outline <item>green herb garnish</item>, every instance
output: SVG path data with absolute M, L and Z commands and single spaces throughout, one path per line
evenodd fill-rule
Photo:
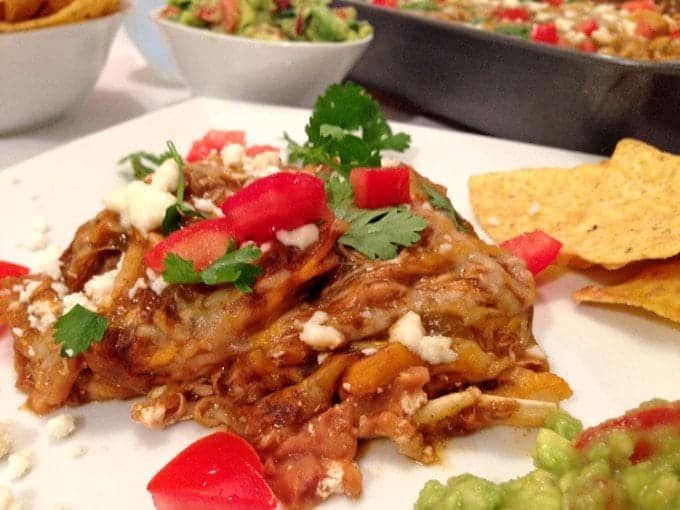
M 326 182 L 326 190 L 329 206 L 333 211 L 336 217 L 350 223 L 350 228 L 338 239 L 339 243 L 353 248 L 372 259 L 378 258 L 384 260 L 394 258 L 397 254 L 399 247 L 411 246 L 420 240 L 420 232 L 426 228 L 428 222 L 423 218 L 415 215 L 403 206 L 381 208 L 372 210 L 362 209 L 354 206 L 353 199 L 354 195 L 349 181 L 333 174 Z
M 145 177 L 155 172 L 155 167 L 157 167 L 172 156 L 168 151 L 159 154 L 155 154 L 144 151 L 139 151 L 127 155 L 118 161 L 119 166 L 129 162 L 132 168 L 135 179 L 141 180 Z
M 494 31 L 501 34 L 517 37 L 524 39 L 529 39 L 529 28 L 524 26 L 514 25 L 502 25 L 495 28 Z
M 251 293 L 256 279 L 262 272 L 261 268 L 251 264 L 261 256 L 261 252 L 256 246 L 248 245 L 236 250 L 236 244 L 232 239 L 224 255 L 201 271 L 196 271 L 192 261 L 184 259 L 173 253 L 168 253 L 164 260 L 165 269 L 162 274 L 164 280 L 169 283 L 178 284 L 195 284 L 202 283 L 208 285 L 215 285 L 223 283 L 233 283 L 238 290 L 245 293 Z
M 92 342 L 96 342 L 101 341 L 108 327 L 108 319 L 97 314 L 78 304 L 77 304 L 55 322 L 55 327 L 54 340 L 56 344 L 62 343 L 61 356 L 71 358 L 88 349 Z
M 380 167 L 380 152 L 384 150 L 405 151 L 410 145 L 410 136 L 404 133 L 393 134 L 376 101 L 361 87 L 353 83 L 349 82 L 343 85 L 337 84 L 331 85 L 322 96 L 317 99 L 313 113 L 305 129 L 308 139 L 302 146 L 285 135 L 288 141 L 289 157 L 290 162 L 301 161 L 305 164 L 328 164 L 346 178 L 353 167 Z
M 431 205 L 435 208 L 444 211 L 451 220 L 458 231 L 463 232 L 468 232 L 460 216 L 455 209 L 447 196 L 441 194 L 433 187 L 421 181 L 421 186 L 423 190 L 427 195 Z
M 442 9 L 437 3 L 428 1 L 413 1 L 411 2 L 404 2 L 399 6 L 403 9 L 412 10 L 435 11 Z
M 161 226 L 161 230 L 164 236 L 167 236 L 173 232 L 181 228 L 182 218 L 186 216 L 205 218 L 205 215 L 187 206 L 184 201 L 185 181 L 184 166 L 184 162 L 182 158 L 171 141 L 167 141 L 168 151 L 169 157 L 173 158 L 178 166 L 178 182 L 176 194 L 176 202 L 167 208 Z

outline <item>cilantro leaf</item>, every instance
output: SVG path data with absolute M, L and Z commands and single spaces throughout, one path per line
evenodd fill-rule
M 434 11 L 441 10 L 441 7 L 437 3 L 428 1 L 413 1 L 401 3 L 400 7 L 403 9 L 421 10 L 428 11 Z
M 58 344 L 62 342 L 61 356 L 72 358 L 78 354 L 87 350 L 92 342 L 96 342 L 101 341 L 108 327 L 108 319 L 97 314 L 78 304 L 77 304 L 58 319 L 55 324 L 54 342 Z
M 144 151 L 138 151 L 127 155 L 119 160 L 117 164 L 122 165 L 129 161 L 132 168 L 134 177 L 139 180 L 155 172 L 155 168 L 171 157 L 169 150 L 158 155 Z
M 161 229 L 162 233 L 166 237 L 175 231 L 181 229 L 182 218 L 186 216 L 205 218 L 205 215 L 188 207 L 184 202 L 185 183 L 184 162 L 182 158 L 171 141 L 167 141 L 168 151 L 169 157 L 174 159 L 178 167 L 178 182 L 176 194 L 176 202 L 167 208 L 162 222 Z
M 427 222 L 424 218 L 414 215 L 404 206 L 383 208 L 374 210 L 362 210 L 352 218 L 350 228 L 339 238 L 339 242 L 352 247 L 372 259 L 378 258 L 384 260 L 395 258 L 399 246 L 411 246 L 420 240 L 419 232 L 426 228 Z
M 236 243 L 232 240 L 224 255 L 200 272 L 196 271 L 192 261 L 187 260 L 173 253 L 168 253 L 164 260 L 165 269 L 162 275 L 164 280 L 169 283 L 184 284 L 193 284 L 202 283 L 208 285 L 215 285 L 223 283 L 233 283 L 238 290 L 245 293 L 250 293 L 258 276 L 263 273 L 261 268 L 251 264 L 261 256 L 261 250 L 251 245 L 236 249 Z
M 305 164 L 327 164 L 347 178 L 352 168 L 361 166 L 370 167 L 380 166 L 380 150 L 405 151 L 410 145 L 410 136 L 404 133 L 393 134 L 376 101 L 361 87 L 350 82 L 343 84 L 334 84 L 328 87 L 323 95 L 318 98 L 312 115 L 305 129 L 308 139 L 304 144 L 300 145 L 287 135 L 290 162 L 301 161 Z
M 444 211 L 451 220 L 458 231 L 463 232 L 468 232 L 460 216 L 453 206 L 449 198 L 441 194 L 433 187 L 423 182 L 422 181 L 421 186 L 423 190 L 427 195 L 431 205 L 435 208 Z

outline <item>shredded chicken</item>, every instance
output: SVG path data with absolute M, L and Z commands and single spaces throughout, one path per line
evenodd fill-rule
M 361 492 L 361 475 L 356 461 L 358 441 L 378 437 L 390 438 L 399 452 L 425 464 L 436 461 L 434 443 L 444 437 L 463 434 L 500 422 L 532 427 L 572 391 L 562 379 L 548 371 L 548 361 L 532 335 L 531 320 L 535 294 L 532 276 L 519 259 L 478 239 L 469 224 L 460 232 L 445 213 L 430 206 L 419 184 L 424 178 L 412 172 L 411 210 L 429 222 L 420 242 L 391 260 L 371 260 L 336 243 L 348 226 L 340 220 L 321 222 L 318 242 L 303 250 L 273 242 L 257 263 L 264 271 L 251 294 L 242 294 L 231 285 L 155 285 L 142 257 L 160 237 L 155 234 L 145 237 L 131 227 L 124 229 L 116 213 L 105 211 L 79 228 L 62 258 L 60 283 L 42 274 L 4 280 L 0 288 L 0 309 L 6 322 L 24 333 L 14 339 L 17 386 L 28 394 L 27 407 L 40 414 L 89 401 L 146 396 L 131 407 L 133 420 L 158 429 L 191 418 L 209 427 L 226 426 L 251 442 L 262 458 L 267 479 L 282 503 L 289 508 L 308 508 L 338 492 L 356 498 Z M 118 266 L 113 288 L 97 309 L 110 320 L 104 338 L 73 359 L 63 358 L 53 338 L 54 324 L 36 324 L 34 311 L 37 303 L 57 317 L 63 312 L 63 295 L 82 292 L 87 281 Z M 187 168 L 187 197 L 206 197 L 218 202 L 245 183 L 241 174 L 220 164 L 219 158 Z M 406 314 L 417 314 L 420 321 L 415 343 L 400 343 L 389 329 Z M 440 363 L 425 360 L 416 346 L 434 337 L 446 354 Z M 323 341 L 331 333 L 334 342 Z

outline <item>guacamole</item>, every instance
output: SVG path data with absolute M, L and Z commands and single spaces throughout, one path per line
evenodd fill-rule
M 356 11 L 353 7 L 329 8 L 326 0 L 168 0 L 168 4 L 161 14 L 163 18 L 190 26 L 256 39 L 276 41 L 316 41 L 337 42 L 357 40 L 367 37 L 373 31 L 371 25 L 365 21 L 358 21 Z
M 640 406 L 620 417 L 584 431 L 580 422 L 563 411 L 559 411 L 550 417 L 538 434 L 533 457 L 536 469 L 522 477 L 499 484 L 468 474 L 453 477 L 444 485 L 436 481 L 429 481 L 421 491 L 414 510 L 615 510 L 619 509 L 680 510 L 680 402 L 669 403 L 657 400 Z

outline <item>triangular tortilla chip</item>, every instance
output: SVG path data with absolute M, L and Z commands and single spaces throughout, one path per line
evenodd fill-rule
M 640 307 L 680 324 L 680 257 L 676 257 L 667 261 L 659 261 L 651 262 L 635 276 L 620 284 L 601 288 L 590 286 L 577 291 L 572 295 L 577 302 L 587 302 L 621 304 Z

